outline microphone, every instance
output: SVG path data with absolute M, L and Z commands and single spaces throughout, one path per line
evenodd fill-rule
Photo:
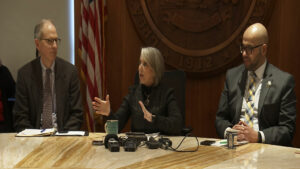
M 105 138 L 104 145 L 105 143 L 105 148 L 107 148 L 110 150 L 108 151 L 114 152 L 118 152 L 120 151 L 120 147 L 119 140 L 118 136 L 114 134 L 107 134 Z
M 147 140 L 146 143 L 146 144 L 149 149 L 157 149 L 161 147 L 161 143 L 153 138 L 154 137 L 150 137 L 148 142 Z

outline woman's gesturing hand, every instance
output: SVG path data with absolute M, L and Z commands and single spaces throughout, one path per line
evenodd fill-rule
M 107 95 L 106 98 L 106 100 L 103 100 L 97 97 L 95 97 L 93 103 L 92 101 L 93 107 L 93 108 L 96 112 L 96 114 L 104 115 L 105 116 L 109 116 L 110 112 L 110 106 L 109 95 Z
M 144 113 L 144 117 L 147 121 L 152 122 L 152 115 L 145 107 L 142 101 L 139 101 L 140 107 L 141 105 L 142 110 Z

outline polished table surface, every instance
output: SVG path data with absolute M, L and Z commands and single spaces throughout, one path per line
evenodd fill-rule
M 138 148 L 136 152 L 125 152 L 122 147 L 119 152 L 111 152 L 103 146 L 92 146 L 92 140 L 100 140 L 106 136 L 102 133 L 92 133 L 88 136 L 72 136 L 66 137 L 62 136 L 40 137 L 15 137 L 15 133 L 5 133 L 0 135 L 0 168 L 106 168 L 196 168 L 273 168 L 300 168 L 300 149 L 262 144 L 248 144 L 240 146 L 235 149 L 228 149 L 224 147 L 200 146 L 198 151 L 185 153 L 166 150 L 161 149 L 151 150 L 144 146 Z M 183 142 L 182 149 L 194 149 L 197 145 L 195 138 L 190 137 Z M 180 142 L 182 137 L 170 137 L 173 143 L 174 147 Z M 205 138 L 199 138 L 199 142 L 205 140 Z

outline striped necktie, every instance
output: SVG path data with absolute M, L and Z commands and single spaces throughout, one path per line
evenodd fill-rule
M 43 105 L 42 122 L 42 127 L 43 129 L 48 128 L 52 128 L 52 120 L 53 106 L 52 93 L 51 80 L 50 82 L 51 69 L 47 69 L 46 72 L 45 82 L 43 92 Z
M 255 98 L 256 86 L 255 82 L 256 74 L 254 72 L 250 72 L 249 77 L 249 82 L 250 80 L 248 91 L 248 97 L 246 101 L 247 105 L 247 108 L 245 114 L 245 121 L 249 126 L 253 127 L 253 122 L 254 110 Z

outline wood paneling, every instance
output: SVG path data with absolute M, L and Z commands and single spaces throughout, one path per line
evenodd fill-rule
M 300 119 L 299 115 L 300 105 L 299 101 L 300 97 L 300 69 L 298 64 L 300 63 L 299 50 L 300 50 L 299 41 L 300 37 L 299 33 L 300 27 L 300 1 L 294 0 L 287 0 L 285 1 L 277 1 L 275 8 L 268 27 L 270 42 L 269 48 L 268 59 L 271 63 L 283 70 L 293 75 L 295 79 L 296 85 L 295 89 L 298 102 L 297 103 L 297 113 L 296 130 L 295 137 L 293 141 L 293 145 L 300 148 Z
M 137 71 L 139 59 L 140 50 L 142 43 L 137 34 L 134 28 L 128 13 L 125 1 L 111 0 L 107 1 L 108 11 L 108 16 L 106 34 L 107 58 L 107 92 L 110 96 L 111 106 L 114 112 L 116 111 L 120 105 L 124 96 L 128 93 L 128 87 L 133 84 L 135 74 Z M 126 130 L 130 129 L 127 125 Z
M 107 91 L 110 95 L 112 109 L 116 111 L 120 105 L 124 96 L 128 93 L 128 88 L 133 82 L 134 76 L 137 71 L 140 49 L 143 45 L 134 27 L 128 12 L 125 0 L 107 0 L 108 16 L 106 34 L 107 60 Z M 300 76 L 298 63 L 300 63 L 299 50 L 299 44 L 298 42 L 300 38 L 299 34 L 300 26 L 300 1 L 294 0 L 281 0 L 276 3 L 270 22 L 267 26 L 269 31 L 270 41 L 268 56 L 269 61 L 281 69 L 294 75 L 296 82 L 296 89 L 297 98 L 300 99 Z M 215 117 L 218 106 L 219 98 L 224 85 L 225 76 L 225 72 L 206 78 L 202 78 L 188 77 L 186 85 L 186 125 L 192 127 L 195 135 L 202 137 L 217 137 L 214 125 Z M 297 120 L 297 127 L 295 137 L 293 142 L 296 147 L 300 147 L 300 119 L 298 115 Z M 300 104 L 298 101 L 296 110 L 300 110 Z M 125 131 L 129 129 L 128 125 Z

